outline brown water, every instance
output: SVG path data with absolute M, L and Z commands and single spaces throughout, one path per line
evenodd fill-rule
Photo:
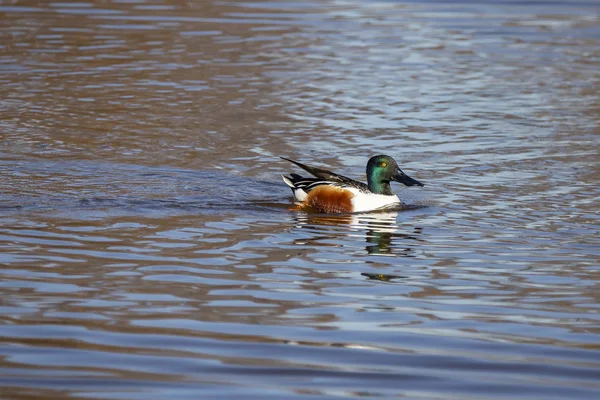
M 142 0 L 59 2 L 0 1 L 0 294 L 0 397 L 4 399 L 196 399 L 200 398 L 263 399 L 387 398 L 442 399 L 596 399 L 600 397 L 600 8 L 596 2 L 517 2 L 277 1 L 190 1 Z M 426 184 L 425 189 L 393 187 L 406 201 L 429 207 L 382 215 L 336 216 L 312 215 L 291 211 L 291 194 L 278 175 L 299 170 L 277 157 L 282 155 L 363 179 L 366 159 L 377 152 L 393 155 L 407 173 Z

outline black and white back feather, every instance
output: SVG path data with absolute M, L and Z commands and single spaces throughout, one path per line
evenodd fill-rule
M 325 181 L 321 179 L 317 178 L 306 178 L 301 176 L 293 173 L 288 176 L 281 175 L 284 181 L 292 190 L 294 196 L 296 200 L 300 201 L 304 201 L 311 190 L 318 186 L 323 185 L 335 185 L 335 182 Z
M 363 183 L 341 175 L 322 169 L 314 167 L 310 167 L 296 161 L 281 157 L 283 159 L 293 163 L 311 174 L 316 178 L 309 178 L 303 177 L 297 174 L 293 173 L 288 176 L 282 176 L 285 183 L 291 188 L 295 198 L 299 201 L 304 201 L 310 191 L 316 187 L 323 185 L 327 185 L 345 188 L 353 188 L 365 193 L 370 193 L 367 185 Z

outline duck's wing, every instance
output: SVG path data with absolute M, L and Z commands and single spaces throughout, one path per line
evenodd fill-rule
M 307 181 L 311 181 L 311 183 L 321 182 L 329 184 L 334 184 L 337 186 L 348 187 L 353 187 L 368 192 L 368 186 L 363 183 L 341 175 L 334 173 L 330 171 L 315 167 L 311 167 L 301 163 L 284 157 L 279 157 L 281 158 L 292 163 L 293 163 L 311 174 L 317 178 L 315 181 L 310 178 L 306 178 Z

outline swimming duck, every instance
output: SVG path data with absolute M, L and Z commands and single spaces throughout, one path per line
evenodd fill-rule
M 366 166 L 367 184 L 349 178 L 323 169 L 308 166 L 296 161 L 282 157 L 280 158 L 293 163 L 313 175 L 316 178 L 306 178 L 294 173 L 282 177 L 284 181 L 291 189 L 296 200 L 300 202 L 299 209 L 310 208 L 323 213 L 358 213 L 384 209 L 402 204 L 399 198 L 391 191 L 390 182 L 397 181 L 409 186 L 417 185 L 424 186 L 422 183 L 410 177 L 403 172 L 392 157 L 385 155 L 377 155 L 370 158 Z

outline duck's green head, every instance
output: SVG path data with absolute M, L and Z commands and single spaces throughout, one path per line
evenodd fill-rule
M 392 157 L 385 155 L 377 155 L 370 158 L 368 162 L 366 171 L 369 190 L 373 193 L 385 195 L 393 195 L 390 186 L 390 181 L 396 181 L 404 184 L 407 186 L 414 186 L 412 185 L 424 186 L 422 183 L 406 175 L 398 166 L 396 162 Z

